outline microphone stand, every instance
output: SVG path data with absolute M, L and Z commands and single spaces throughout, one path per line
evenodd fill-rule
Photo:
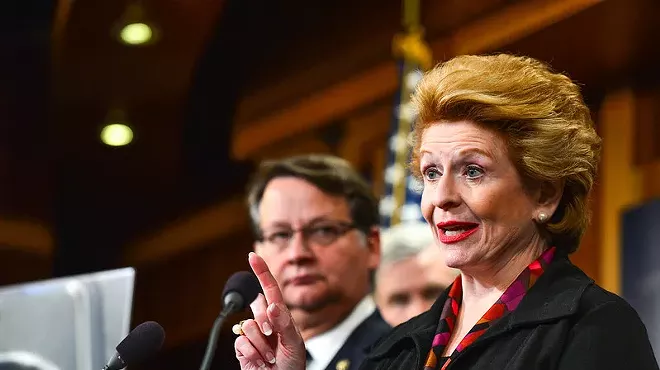
M 115 353 L 111 359 L 108 362 L 101 370 L 108 370 L 123 369 L 127 366 L 126 364 L 119 354 L 120 353 Z
M 215 320 L 210 333 L 209 339 L 203 360 L 201 365 L 200 370 L 209 370 L 214 356 L 217 345 L 218 337 L 222 326 L 227 316 L 236 310 L 237 306 L 234 302 L 228 302 L 228 303 Z

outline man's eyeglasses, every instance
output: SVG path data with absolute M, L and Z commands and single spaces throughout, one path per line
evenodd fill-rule
M 323 221 L 304 226 L 296 230 L 292 229 L 281 229 L 262 234 L 259 241 L 265 243 L 281 248 L 286 248 L 289 244 L 296 233 L 301 232 L 304 242 L 315 245 L 326 246 L 331 244 L 348 232 L 356 228 L 356 225 L 347 222 L 335 221 Z

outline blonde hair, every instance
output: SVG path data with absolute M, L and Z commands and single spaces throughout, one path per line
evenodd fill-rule
M 563 195 L 556 211 L 549 221 L 541 226 L 552 242 L 567 248 L 569 253 L 575 251 L 589 223 L 588 197 L 596 176 L 602 140 L 596 133 L 589 109 L 584 102 L 579 87 L 563 74 L 553 72 L 546 64 L 532 58 L 500 54 L 484 56 L 459 56 L 437 66 L 426 74 L 418 85 L 412 99 L 418 117 L 413 133 L 412 171 L 416 176 L 421 177 L 419 170 L 419 152 L 420 140 L 426 128 L 442 121 L 456 121 L 467 120 L 495 130 L 504 136 L 507 142 L 510 156 L 527 187 L 551 181 L 564 181 Z

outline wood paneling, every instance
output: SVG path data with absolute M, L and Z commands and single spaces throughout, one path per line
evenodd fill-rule
M 5 219 L 0 219 L 0 244 L 5 249 L 18 249 L 26 252 L 44 257 L 49 257 L 53 249 L 53 238 L 49 229 L 42 225 L 34 222 L 9 220 Z
M 390 60 L 377 65 L 354 76 L 349 77 L 324 89 L 318 90 L 307 96 L 250 121 L 238 124 L 234 135 L 232 153 L 238 159 L 250 158 L 261 148 L 271 143 L 345 116 L 356 109 L 384 98 L 395 91 L 398 82 L 394 61 Z M 435 57 L 442 60 L 458 54 L 486 52 L 503 46 L 586 9 L 600 2 L 600 0 L 535 0 L 517 3 L 500 9 L 493 14 L 463 25 L 446 36 L 429 41 Z
M 607 96 L 600 111 L 599 118 L 599 123 L 602 128 L 603 144 L 603 150 L 600 179 L 602 186 L 599 199 L 600 213 L 600 242 L 601 246 L 600 261 L 600 284 L 606 289 L 616 293 L 620 293 L 621 285 L 620 266 L 621 254 L 621 213 L 623 209 L 641 201 L 641 192 L 642 186 L 641 179 L 633 164 L 635 129 L 636 117 L 635 113 L 636 95 L 632 89 L 623 89 L 612 93 Z
M 637 103 L 635 107 L 636 122 L 634 157 L 634 164 L 638 166 L 649 164 L 660 159 L 660 128 L 660 88 L 656 87 L 649 89 L 644 89 L 637 92 Z
M 590 209 L 592 213 L 591 222 L 582 240 L 579 248 L 575 253 L 570 256 L 571 261 L 583 270 L 589 276 L 599 283 L 601 279 L 600 270 L 601 270 L 600 261 L 601 248 L 600 237 L 599 196 L 600 189 L 597 184 L 592 191 L 590 203 Z
M 181 219 L 165 227 L 151 235 L 146 236 L 127 248 L 124 259 L 125 263 L 142 266 L 171 258 L 200 247 L 214 240 L 220 240 L 239 231 L 246 230 L 248 223 L 248 213 L 242 196 L 207 208 L 203 211 L 195 214 L 191 217 Z
M 47 279 L 51 276 L 52 267 L 52 260 L 51 256 L 13 248 L 8 248 L 0 241 L 0 286 L 8 285 Z

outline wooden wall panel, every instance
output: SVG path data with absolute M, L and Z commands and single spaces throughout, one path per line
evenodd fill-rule
M 620 292 L 620 271 L 621 209 L 639 201 L 639 179 L 631 166 L 632 162 L 635 117 L 634 112 L 635 96 L 631 88 L 618 91 L 613 92 L 607 96 L 599 113 L 599 122 L 602 128 L 603 144 L 603 151 L 600 180 L 603 185 L 599 200 L 601 207 L 601 211 L 599 215 L 601 226 L 601 256 L 600 260 L 601 268 L 600 284 L 606 289 L 616 293 Z
M 583 270 L 589 276 L 597 282 L 601 281 L 600 272 L 600 254 L 601 248 L 599 236 L 600 232 L 599 204 L 598 199 L 600 189 L 598 185 L 592 190 L 592 196 L 590 202 L 590 206 L 592 213 L 591 223 L 586 233 L 583 238 L 579 248 L 575 253 L 570 256 L 571 261 Z
M 135 325 L 147 320 L 154 320 L 162 324 L 167 333 L 166 347 L 173 347 L 208 334 L 214 320 L 222 308 L 222 291 L 226 281 L 232 273 L 242 270 L 249 270 L 247 255 L 252 249 L 252 236 L 244 231 L 239 233 L 235 233 L 226 238 L 208 243 L 195 250 L 161 262 L 137 268 L 133 321 Z
M 52 256 L 40 254 L 14 248 L 5 248 L 0 242 L 0 286 L 41 280 L 50 278 L 52 271 Z

